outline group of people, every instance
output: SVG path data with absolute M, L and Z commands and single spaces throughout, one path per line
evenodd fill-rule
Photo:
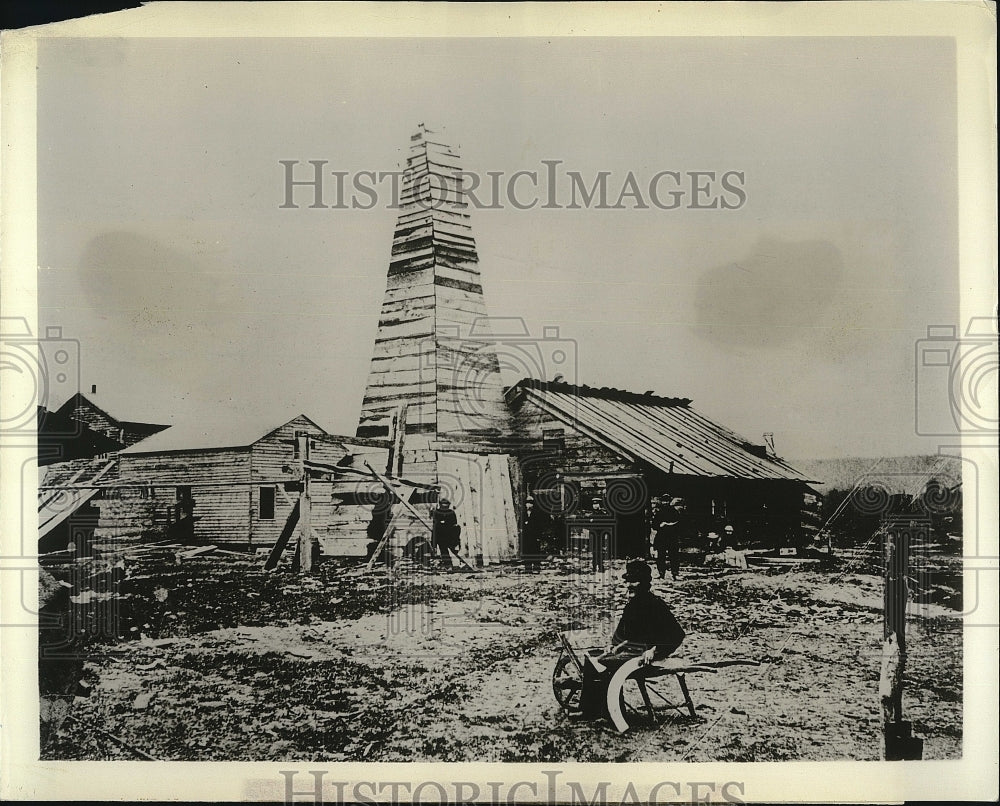
M 686 501 L 679 497 L 662 497 L 653 500 L 651 530 L 651 551 L 659 578 L 664 579 L 668 570 L 673 580 L 680 578 L 681 548 L 696 543 L 698 535 L 690 520 Z M 536 569 L 543 558 L 564 549 L 568 532 L 566 521 L 547 512 L 529 495 L 526 500 L 525 514 L 522 524 L 521 554 L 528 569 Z M 586 545 L 592 572 L 604 573 L 606 562 L 613 554 L 612 537 L 615 520 L 604 511 L 602 498 L 594 497 L 589 509 L 574 519 L 572 525 Z M 432 532 L 431 545 L 444 564 L 451 566 L 451 554 L 459 552 L 461 531 L 455 512 L 447 498 L 442 498 L 432 513 Z M 709 532 L 704 548 L 706 555 L 737 547 L 736 531 L 730 523 Z

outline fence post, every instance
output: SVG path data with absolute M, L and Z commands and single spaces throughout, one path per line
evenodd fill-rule
M 923 739 L 912 735 L 912 722 L 902 720 L 903 677 L 907 658 L 906 623 L 908 592 L 907 578 L 912 537 L 915 528 L 920 528 L 910 519 L 891 519 L 883 522 L 884 540 L 884 592 L 883 603 L 884 621 L 881 675 L 879 688 L 884 724 L 884 756 L 886 760 L 918 760 L 922 758 Z

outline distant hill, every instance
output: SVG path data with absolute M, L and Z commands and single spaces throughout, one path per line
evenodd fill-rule
M 789 463 L 806 477 L 818 481 L 810 486 L 824 495 L 834 489 L 851 490 L 860 481 L 865 485 L 878 485 L 893 493 L 919 494 L 928 480 L 935 478 L 945 486 L 952 487 L 962 482 L 962 461 L 956 457 L 937 455 L 874 458 L 868 457 L 858 457 L 831 459 L 788 459 Z

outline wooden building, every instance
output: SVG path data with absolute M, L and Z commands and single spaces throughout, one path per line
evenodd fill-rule
M 53 412 L 40 406 L 38 412 L 38 462 L 40 466 L 73 460 L 113 454 L 146 438 L 167 429 L 168 425 L 118 419 L 81 393 L 76 393 Z
M 567 521 L 584 516 L 592 498 L 601 498 L 601 510 L 613 523 L 616 556 L 642 556 L 648 536 L 651 499 L 661 497 L 685 497 L 693 523 L 704 533 L 730 522 L 745 542 L 792 544 L 802 539 L 802 508 L 809 491 L 806 478 L 763 445 L 756 445 L 698 413 L 687 399 L 524 379 L 506 392 L 514 424 L 512 449 L 518 454 L 525 489 L 543 506 Z
M 101 486 L 117 481 L 117 455 L 123 449 L 170 428 L 166 425 L 118 419 L 84 395 L 78 393 L 53 412 L 39 406 L 37 435 L 39 476 L 38 518 L 38 551 L 42 553 L 63 550 L 72 545 L 79 551 L 92 539 L 100 514 L 94 503 L 99 496 Z
M 725 519 L 754 540 L 791 541 L 799 534 L 806 479 L 764 446 L 753 444 L 694 411 L 689 400 L 525 379 L 504 392 L 493 322 L 488 317 L 457 151 L 422 124 L 411 138 L 371 363 L 355 438 L 331 436 L 303 414 L 278 427 L 240 417 L 208 426 L 174 427 L 129 444 L 143 430 L 96 412 L 81 398 L 71 405 L 93 432 L 128 444 L 120 453 L 117 483 L 94 500 L 101 510 L 100 533 L 119 538 L 189 528 L 190 539 L 247 551 L 273 547 L 299 500 L 304 476 L 303 439 L 311 462 L 335 471 L 309 476 L 309 522 L 326 555 L 364 555 L 371 540 L 383 538 L 397 552 L 418 535 L 428 535 L 427 517 L 439 497 L 451 498 L 462 526 L 461 553 L 469 560 L 484 564 L 517 558 L 525 495 L 530 493 L 563 518 L 573 518 L 590 497 L 599 496 L 614 527 L 617 556 L 644 553 L 651 497 L 665 495 L 686 497 L 695 518 L 708 529 Z M 404 499 L 387 513 L 385 488 L 366 471 L 370 463 Z
M 106 490 L 96 503 L 102 513 L 96 537 L 123 539 L 172 534 L 195 543 L 210 543 L 233 550 L 252 551 L 274 545 L 301 493 L 303 449 L 311 461 L 343 468 L 342 479 L 331 476 L 310 482 L 312 503 L 310 524 L 324 554 L 364 556 L 367 544 L 366 527 L 371 518 L 371 508 L 380 487 L 350 469 L 367 461 L 384 468 L 388 451 L 383 445 L 363 440 L 333 436 L 302 414 L 277 427 L 263 425 L 259 419 L 237 416 L 210 425 L 202 421 L 188 427 L 177 426 L 120 452 L 117 485 Z

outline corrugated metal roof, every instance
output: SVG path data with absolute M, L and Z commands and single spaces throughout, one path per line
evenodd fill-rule
M 752 444 L 736 433 L 712 421 L 690 408 L 686 399 L 659 398 L 612 390 L 536 382 L 517 385 L 529 399 L 559 419 L 632 458 L 644 461 L 664 471 L 685 475 L 734 478 L 809 481 L 804 476 L 779 458 L 750 450 Z
M 202 417 L 192 422 L 174 426 L 151 436 L 121 451 L 122 455 L 201 450 L 242 448 L 250 446 L 274 431 L 300 418 L 324 434 L 328 433 L 306 416 L 301 414 L 276 425 L 274 417 L 266 414 L 249 414 L 245 412 L 216 412 L 213 417 Z

